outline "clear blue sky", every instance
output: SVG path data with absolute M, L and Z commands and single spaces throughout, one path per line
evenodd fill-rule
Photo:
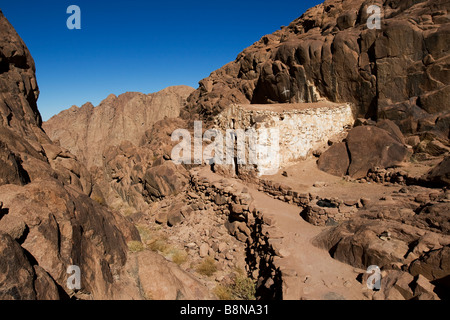
M 65 0 L 21 1 L 1 0 L 0 8 L 27 45 L 36 63 L 38 84 L 41 92 L 38 106 L 44 120 L 73 105 L 80 106 L 89 100 L 96 106 L 111 93 L 120 94 L 129 91 L 149 93 L 158 91 L 168 86 L 185 84 L 197 88 L 198 82 L 223 65 L 235 59 L 238 53 L 260 39 L 263 35 L 271 33 L 300 16 L 309 8 L 322 2 L 318 0 L 303 1 L 299 0 L 259 1 L 250 0 L 200 1 L 103 1 Z M 69 30 L 66 26 L 67 19 L 70 15 L 66 13 L 67 7 L 74 4 L 81 8 L 81 30 Z

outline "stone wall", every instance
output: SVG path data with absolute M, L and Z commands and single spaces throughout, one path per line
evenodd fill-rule
M 197 170 L 191 170 L 191 175 L 190 182 L 193 189 L 201 198 L 205 203 L 212 204 L 214 212 L 220 212 L 228 218 L 224 224 L 230 234 L 240 241 L 246 244 L 247 261 L 246 270 L 249 276 L 253 279 L 257 281 L 256 288 L 256 297 L 263 299 L 282 299 L 282 287 L 281 272 L 275 263 L 279 250 L 270 243 L 270 235 L 274 233 L 273 229 L 272 222 L 269 218 L 264 216 L 264 212 L 255 207 L 254 200 L 245 187 L 238 188 L 234 186 L 231 180 L 225 179 L 221 179 L 217 181 L 211 182 L 207 179 L 199 176 Z
M 304 220 L 314 225 L 322 226 L 326 225 L 330 226 L 342 221 L 349 220 L 363 205 L 364 199 L 344 200 L 333 198 L 326 198 L 317 196 L 310 193 L 303 193 L 294 190 L 290 187 L 281 183 L 275 182 L 268 179 L 260 179 L 258 182 L 258 191 L 261 191 L 272 197 L 285 202 L 296 205 L 304 209 L 300 214 Z
M 228 129 L 242 129 L 247 130 L 253 127 L 257 132 L 261 129 L 278 130 L 279 136 L 279 152 L 268 160 L 264 159 L 257 164 L 257 169 L 263 173 L 274 168 L 278 169 L 298 160 L 304 159 L 314 151 L 326 145 L 329 139 L 341 133 L 353 125 L 355 120 L 351 106 L 347 104 L 333 104 L 325 102 L 315 104 L 289 105 L 249 106 L 233 105 L 218 115 L 215 121 L 216 127 L 224 132 Z

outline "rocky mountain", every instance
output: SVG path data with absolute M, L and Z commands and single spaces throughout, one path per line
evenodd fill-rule
M 149 298 L 296 299 L 449 299 L 450 194 L 448 188 L 450 164 L 448 90 L 449 82 L 449 1 L 440 0 L 399 1 L 327 0 L 276 32 L 263 37 L 228 64 L 201 81 L 198 89 L 175 86 L 154 94 L 127 93 L 106 98 L 97 108 L 90 104 L 69 108 L 42 125 L 36 103 L 38 92 L 31 55 L 8 22 L 1 15 L 0 96 L 1 115 L 0 174 L 0 256 L 9 258 L 0 260 L 0 298 L 64 298 L 72 294 L 81 299 Z M 190 127 L 190 121 L 199 118 L 212 125 L 218 114 L 234 104 L 251 105 L 256 115 L 268 105 L 275 106 L 277 123 L 294 122 L 298 130 L 307 132 L 308 103 L 325 100 L 352 105 L 356 121 L 322 146 L 270 176 L 247 175 L 222 165 L 176 165 L 171 161 L 172 131 Z M 65 288 L 66 266 L 81 265 L 83 290 L 74 292 Z M 367 28 L 368 5 L 379 4 L 382 13 L 381 30 Z M 382 289 L 376 292 L 368 288 L 368 266 L 379 265 Z M 248 117 L 248 126 L 262 126 L 272 122 L 267 107 L 268 116 Z M 335 114 L 325 108 L 320 123 L 329 123 Z M 294 119 L 285 115 L 301 111 Z M 323 102 L 315 108 L 335 104 Z M 300 111 L 294 103 L 305 103 Z
M 175 265 L 152 251 L 136 252 L 130 249 L 130 244 L 141 243 L 140 235 L 130 220 L 91 199 L 95 185 L 86 167 L 69 151 L 53 143 L 43 130 L 41 117 L 37 107 L 39 91 L 35 75 L 35 64 L 25 44 L 0 10 L 0 184 L 0 299 L 67 299 L 71 297 L 86 299 L 140 299 L 152 297 L 163 299 L 185 298 L 194 299 L 210 297 L 208 290 L 194 278 Z M 68 277 L 67 268 L 76 264 L 80 269 L 81 290 L 70 289 L 67 284 Z M 166 288 L 162 292 L 159 287 Z
M 449 3 L 445 0 L 424 0 L 414 1 L 394 0 L 382 1 L 348 0 L 342 1 L 328 0 L 308 10 L 300 17 L 272 34 L 266 35 L 238 55 L 236 59 L 213 73 L 207 78 L 200 81 L 200 87 L 189 97 L 187 109 L 183 114 L 185 118 L 199 116 L 209 120 L 232 103 L 250 103 L 259 104 L 309 102 L 325 99 L 335 102 L 347 102 L 354 103 L 358 116 L 375 120 L 386 118 L 394 121 L 403 132 L 412 133 L 431 130 L 449 138 L 449 106 L 450 78 L 449 67 L 450 19 L 448 15 Z M 381 29 L 369 29 L 367 23 L 369 16 L 366 9 L 371 5 L 378 5 L 381 10 Z
M 96 107 L 89 102 L 80 107 L 74 106 L 54 116 L 43 124 L 44 129 L 52 140 L 68 149 L 89 167 L 94 166 L 103 166 L 102 156 L 108 147 L 117 145 L 126 140 L 137 146 L 145 132 L 150 129 L 154 123 L 167 117 L 172 118 L 178 117 L 180 110 L 184 105 L 185 101 L 194 89 L 187 86 L 176 86 L 167 88 L 157 93 L 145 94 L 134 92 L 129 92 L 116 96 L 111 94 Z

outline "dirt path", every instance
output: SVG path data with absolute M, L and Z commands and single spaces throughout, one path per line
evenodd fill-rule
M 253 188 L 246 186 L 253 197 L 257 208 L 263 209 L 274 222 L 276 233 L 281 236 L 270 240 L 272 244 L 276 244 L 283 256 L 277 261 L 277 265 L 283 270 L 283 298 L 288 300 L 305 299 L 367 299 L 362 293 L 368 289 L 356 280 L 357 274 L 363 270 L 356 270 L 351 266 L 332 259 L 327 251 L 313 246 L 311 242 L 314 237 L 324 229 L 324 227 L 316 227 L 303 220 L 299 215 L 301 208 L 272 198 Z M 205 177 L 211 182 L 224 178 L 211 172 L 207 167 L 198 174 Z M 239 180 L 231 179 L 236 187 L 245 187 Z

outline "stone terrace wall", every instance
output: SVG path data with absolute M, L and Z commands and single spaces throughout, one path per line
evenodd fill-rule
M 255 207 L 254 201 L 246 188 L 234 186 L 231 180 L 225 179 L 221 179 L 217 181 L 211 182 L 207 179 L 199 176 L 197 171 L 194 168 L 191 172 L 190 182 L 193 189 L 206 203 L 212 203 L 215 212 L 220 212 L 228 217 L 225 226 L 230 234 L 246 245 L 247 259 L 247 271 L 250 277 L 257 281 L 256 288 L 256 296 L 263 299 L 282 299 L 282 286 L 281 271 L 276 265 L 276 259 L 280 256 L 278 248 L 270 243 L 270 237 L 276 233 L 270 219 L 264 216 L 264 212 Z
M 272 197 L 285 202 L 304 208 L 300 215 L 308 222 L 314 225 L 322 226 L 327 225 L 334 225 L 338 222 L 350 219 L 363 205 L 364 199 L 346 200 L 331 198 L 324 198 L 308 193 L 302 193 L 294 190 L 290 187 L 286 185 L 266 179 L 260 179 L 259 182 L 258 190 L 263 192 Z

